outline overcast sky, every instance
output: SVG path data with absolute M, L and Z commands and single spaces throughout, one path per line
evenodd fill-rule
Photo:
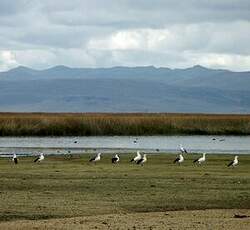
M 208 67 L 217 68 L 223 68 L 240 71 L 250 70 L 250 0 L 184 0 L 180 1 L 172 0 L 10 0 L 0 0 L 0 72 L 21 65 L 38 69 L 42 69 L 57 65 L 65 65 L 73 67 L 98 67 L 125 66 L 141 66 L 150 65 L 177 68 L 189 67 L 198 64 Z

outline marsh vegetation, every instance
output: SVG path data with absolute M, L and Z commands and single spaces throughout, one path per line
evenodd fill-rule
M 0 113 L 0 135 L 3 136 L 84 136 L 117 135 L 180 135 L 197 135 L 250 135 L 250 115 L 216 115 L 194 114 L 170 114 L 160 113 L 156 114 L 130 113 L 119 114 L 99 113 L 41 113 Z

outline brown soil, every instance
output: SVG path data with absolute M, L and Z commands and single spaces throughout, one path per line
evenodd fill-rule
M 225 210 L 219 209 L 221 210 L 205 210 L 183 211 L 170 211 L 164 212 L 140 213 L 104 215 L 58 219 L 40 220 L 35 221 L 31 220 L 21 220 L 6 222 L 0 222 L 0 229 L 9 230 L 46 229 L 103 229 L 101 230 L 110 229 L 129 229 L 133 230 L 138 229 L 167 229 L 171 230 L 182 229 L 209 229 L 214 230 L 219 229 L 234 230 L 238 229 L 243 230 L 250 230 L 250 209 L 240 210 L 233 209 Z M 245 215 L 245 218 L 235 218 L 235 215 Z

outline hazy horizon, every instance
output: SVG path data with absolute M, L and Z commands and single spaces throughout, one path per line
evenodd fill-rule
M 128 66 L 122 65 L 118 66 L 102 67 L 103 66 L 98 67 L 78 66 L 75 67 L 66 65 L 57 65 L 49 66 L 45 68 L 34 68 L 30 66 L 28 66 L 18 65 L 18 66 L 11 68 L 7 70 L 3 71 L 0 70 L 0 72 L 6 72 L 10 71 L 14 69 L 25 68 L 34 70 L 39 71 L 47 70 L 55 68 L 61 68 L 80 69 L 103 69 L 122 68 L 149 68 L 162 69 L 179 70 L 183 70 L 195 68 L 202 68 L 210 70 L 218 70 L 234 72 L 238 73 L 243 72 L 250 72 L 250 68 L 249 70 L 240 71 L 227 69 L 225 68 L 216 68 L 208 67 L 200 65 L 195 65 L 181 68 L 177 68 L 165 66 L 144 65 L 138 66 Z

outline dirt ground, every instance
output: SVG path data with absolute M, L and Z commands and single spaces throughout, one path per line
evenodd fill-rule
M 22 220 L 6 222 L 0 222 L 0 230 L 10 230 L 45 229 L 104 229 L 129 229 L 133 230 L 138 229 L 167 229 L 171 230 L 180 229 L 209 229 L 213 230 L 220 229 L 234 230 L 238 229 L 243 230 L 250 230 L 250 209 L 246 210 L 234 210 L 236 209 L 224 210 L 205 210 L 183 211 L 174 211 L 162 212 L 144 213 L 122 214 L 104 215 L 81 217 L 59 219 L 39 220 L 35 221 L 29 220 Z M 235 215 L 245 215 L 245 218 L 235 218 Z

